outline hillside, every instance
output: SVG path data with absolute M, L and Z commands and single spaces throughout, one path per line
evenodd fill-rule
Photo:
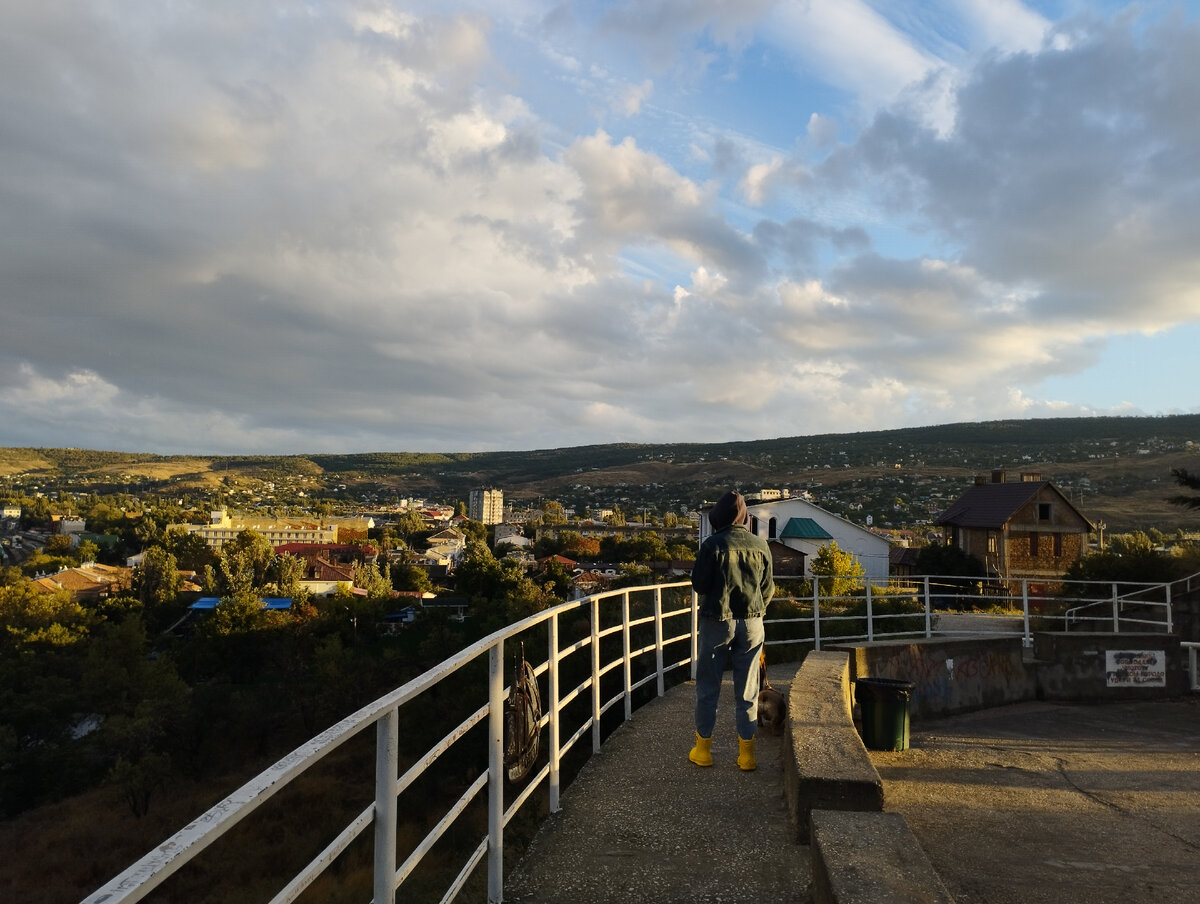
M 548 497 L 576 506 L 619 504 L 631 510 L 643 506 L 662 510 L 694 508 L 730 486 L 809 489 L 819 503 L 836 511 L 872 513 L 876 523 L 915 524 L 926 521 L 967 486 L 975 473 L 996 468 L 1037 472 L 1059 485 L 1092 521 L 1105 521 L 1110 530 L 1156 527 L 1171 529 L 1197 520 L 1164 501 L 1175 489 L 1171 468 L 1200 469 L 1200 414 L 1165 417 L 1075 418 L 1000 421 L 710 444 L 617 444 L 509 452 L 457 453 L 390 452 L 267 456 L 166 456 L 71 449 L 0 449 L 0 485 L 16 491 L 35 484 L 95 492 L 227 492 L 270 484 L 283 494 L 285 487 L 300 487 L 350 503 L 384 504 L 406 496 L 461 500 L 473 486 L 502 487 L 508 500 L 519 502 Z

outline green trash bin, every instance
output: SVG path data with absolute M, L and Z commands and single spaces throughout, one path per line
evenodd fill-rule
M 855 680 L 855 698 L 860 708 L 862 728 L 861 733 L 865 746 L 870 749 L 884 751 L 903 751 L 909 748 L 909 727 L 910 721 L 909 702 L 916 685 L 912 682 L 896 679 L 863 677 Z

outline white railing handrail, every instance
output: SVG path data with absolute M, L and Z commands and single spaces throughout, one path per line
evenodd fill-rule
M 150 892 L 315 763 L 367 727 L 376 725 L 376 800 L 362 812 L 276 895 L 271 904 L 293 902 L 368 826 L 375 825 L 375 901 L 388 901 L 448 826 L 486 786 L 488 793 L 488 833 L 471 854 L 443 900 L 452 900 L 486 856 L 489 901 L 503 900 L 503 831 L 516 810 L 546 781 L 551 813 L 559 810 L 559 760 L 590 728 L 593 753 L 601 748 L 601 716 L 623 697 L 626 720 L 632 715 L 632 691 L 654 680 L 659 697 L 665 692 L 665 674 L 689 664 L 695 677 L 698 602 L 688 580 L 602 592 L 552 607 L 491 633 L 413 679 L 348 716 L 285 756 L 83 900 L 82 904 L 134 904 Z M 862 594 L 821 595 L 819 581 L 811 581 L 812 597 L 788 598 L 811 608 L 811 616 L 767 619 L 778 627 L 798 623 L 812 628 L 801 637 L 770 637 L 768 645 L 801 643 L 821 650 L 822 643 L 974 632 L 936 631 L 935 601 L 962 594 L 963 586 L 978 581 L 957 576 L 861 578 Z M 504 641 L 548 622 L 547 657 L 534 671 L 548 680 L 547 708 L 539 728 L 548 728 L 548 761 L 505 809 L 503 772 Z M 397 797 L 447 749 L 486 719 L 488 738 L 488 767 L 399 868 L 395 865 Z M 398 775 L 398 708 L 487 653 L 488 657 L 487 700 L 424 754 L 402 776 Z M 988 632 L 995 636 L 1019 636 L 1031 646 L 1030 584 L 1082 583 L 1116 588 L 1112 582 L 1026 581 L 1004 583 L 1021 591 L 972 599 L 1006 600 L 1013 604 L 1008 618 L 1022 620 L 1019 629 Z M 559 662 L 585 648 L 590 648 L 590 676 L 572 690 L 559 688 Z M 560 711 L 590 689 L 591 715 L 570 738 L 560 738 Z M 584 607 L 589 611 L 591 634 L 560 649 L 559 618 Z M 898 597 L 922 600 L 921 612 L 884 613 L 875 610 L 879 600 Z M 623 690 L 607 701 L 601 699 L 601 676 L 620 666 Z M 621 624 L 600 628 L 600 604 L 614 599 L 621 602 Z M 662 611 L 662 591 L 687 588 L 691 606 Z M 630 596 L 652 594 L 654 615 L 631 620 Z M 1171 631 L 1171 584 L 1145 584 L 1142 589 L 1163 588 L 1166 613 L 1164 622 L 1137 621 Z M 631 628 L 653 624 L 655 642 L 631 650 Z M 600 639 L 619 636 L 621 651 L 615 659 L 600 663 Z M 691 615 L 687 632 L 664 635 L 664 619 Z M 866 620 L 864 633 L 834 636 L 838 622 Z M 654 652 L 654 667 L 635 680 L 631 661 Z M 1114 605 L 1113 630 L 1120 630 L 1115 588 L 1110 595 L 1069 611 L 1102 604 Z M 687 641 L 688 654 L 666 663 L 664 648 Z M 896 631 L 884 630 L 893 619 L 918 619 L 921 627 Z M 1197 644 L 1187 643 L 1193 689 L 1197 689 Z M 865 602 L 865 613 L 847 615 L 837 607 Z M 1172 584 L 1200 586 L 1200 573 Z M 1058 618 L 1068 625 L 1067 615 L 1048 616 L 1035 613 L 1033 617 Z
M 599 750 L 601 712 L 622 697 L 626 698 L 626 719 L 631 711 L 631 679 L 629 639 L 631 595 L 653 592 L 657 691 L 664 694 L 664 672 L 694 662 L 696 596 L 691 592 L 691 606 L 662 613 L 662 590 L 691 587 L 688 581 L 606 591 L 552 607 L 498 630 L 347 717 L 285 756 L 87 897 L 81 904 L 129 904 L 139 901 L 299 775 L 372 723 L 377 727 L 376 801 L 357 817 L 273 899 L 273 904 L 293 901 L 368 825 L 376 825 L 375 901 L 388 901 L 423 854 L 485 785 L 489 796 L 488 835 L 469 859 L 444 900 L 452 900 L 486 853 L 488 859 L 489 901 L 502 899 L 504 824 L 544 779 L 550 782 L 551 811 L 558 810 L 558 759 L 590 724 L 594 751 Z M 550 702 L 544 722 L 550 725 L 550 762 L 534 778 L 507 812 L 503 802 L 503 641 L 550 621 L 549 654 L 543 669 L 550 672 Z M 489 767 L 443 821 L 436 826 L 398 872 L 395 865 L 397 795 L 444 751 L 484 718 L 488 719 Z M 437 744 L 403 777 L 397 775 L 398 753 L 397 727 L 399 707 L 486 653 L 489 659 L 488 702 Z M 590 685 L 593 699 L 592 714 L 580 731 L 564 745 L 558 737 L 557 667 L 560 659 L 584 645 L 592 648 L 592 672 L 580 688 Z M 624 664 L 625 688 L 611 701 L 600 701 L 600 669 L 613 663 L 599 663 L 599 639 L 615 631 L 599 629 L 599 603 L 618 597 L 622 604 L 622 655 L 615 661 Z M 586 607 L 591 610 L 592 636 L 564 651 L 557 649 L 559 616 Z M 663 618 L 691 614 L 690 632 L 663 638 Z M 664 663 L 663 646 L 685 640 L 692 636 L 690 656 L 673 663 Z

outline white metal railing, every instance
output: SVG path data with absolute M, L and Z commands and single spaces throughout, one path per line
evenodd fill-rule
M 633 691 L 654 681 L 659 697 L 665 692 L 665 674 L 695 661 L 697 603 L 688 581 L 603 592 L 540 612 L 487 636 L 385 696 L 354 713 L 290 753 L 83 900 L 85 904 L 131 904 L 142 899 L 302 773 L 364 729 L 376 727 L 375 800 L 357 816 L 271 900 L 275 904 L 295 901 L 369 826 L 374 826 L 374 902 L 392 902 L 400 886 L 485 787 L 487 791 L 487 831 L 441 900 L 452 901 L 486 857 L 488 901 L 503 900 L 503 832 L 518 810 L 544 782 L 548 786 L 550 812 L 559 810 L 562 757 L 591 729 L 592 753 L 601 749 L 601 716 L 623 698 L 625 720 L 632 716 Z M 546 623 L 548 658 L 534 672 L 547 678 L 546 710 L 538 729 L 548 728 L 548 761 L 505 806 L 503 715 L 506 690 L 503 678 L 505 642 Z M 400 797 L 439 757 L 486 719 L 487 768 L 398 866 L 397 823 Z M 399 776 L 400 708 L 472 662 L 487 657 L 487 700 Z M 560 666 L 571 654 L 590 648 L 590 668 L 582 683 L 566 692 L 559 687 Z M 562 715 L 567 705 L 591 689 L 591 713 L 569 738 L 563 739 Z M 560 619 L 580 609 L 588 610 L 590 634 L 564 646 L 560 641 Z M 609 700 L 601 699 L 602 676 L 619 668 L 622 688 Z M 664 611 L 664 591 L 687 588 L 684 605 Z M 619 638 L 619 654 L 601 663 L 601 642 L 608 637 Z M 689 616 L 687 629 L 667 637 L 664 626 L 669 619 Z M 601 606 L 620 604 L 619 616 L 606 626 L 601 621 Z M 654 640 L 632 649 L 634 631 L 644 624 Z M 651 604 L 652 614 L 633 618 L 631 599 Z M 686 643 L 687 655 L 668 663 L 664 651 Z M 639 665 L 653 653 L 653 665 Z
M 789 617 L 771 617 L 768 645 L 809 644 L 820 650 L 823 643 L 869 641 L 882 637 L 922 637 L 964 635 L 1018 636 L 1030 647 L 1035 624 L 1039 630 L 1069 630 L 1073 626 L 1086 625 L 1092 630 L 1173 631 L 1172 595 L 1200 585 L 1199 574 L 1174 582 L 1108 582 L 1029 579 L 1002 581 L 946 576 L 920 576 L 873 579 L 803 579 L 804 595 L 778 596 L 799 612 Z M 1081 614 L 1092 607 L 1106 607 L 1103 617 Z M 800 580 L 776 576 L 777 584 Z
M 486 857 L 488 901 L 503 900 L 503 832 L 522 805 L 545 782 L 550 813 L 559 810 L 562 757 L 590 731 L 593 753 L 601 749 L 601 717 L 623 699 L 625 720 L 632 717 L 633 692 L 654 681 L 657 694 L 663 695 L 667 673 L 695 663 L 697 600 L 687 581 L 599 593 L 548 609 L 491 634 L 334 725 L 270 767 L 89 896 L 82 904 L 122 904 L 139 901 L 298 776 L 365 728 L 376 726 L 375 799 L 272 899 L 271 904 L 294 902 L 369 826 L 374 826 L 374 901 L 387 902 L 467 807 L 487 788 L 487 832 L 469 856 L 441 900 L 453 900 Z M 1091 606 L 1114 606 L 1112 615 L 1103 619 L 1116 631 L 1125 623 L 1148 624 L 1170 632 L 1171 584 L 1145 584 L 1121 594 L 1107 583 L 1027 580 L 996 585 L 955 577 L 922 576 L 850 581 L 806 580 L 808 594 L 776 597 L 793 611 L 768 618 L 768 645 L 798 645 L 820 649 L 825 642 L 871 641 L 886 637 L 975 635 L 1018 636 L 1032 645 L 1031 621 L 1061 629 L 1089 620 L 1077 613 Z M 507 642 L 545 623 L 547 659 L 533 671 L 547 682 L 546 711 L 538 727 L 548 729 L 546 762 L 506 807 L 503 765 L 504 650 Z M 397 867 L 397 819 L 400 797 L 445 752 L 486 721 L 488 767 Z M 486 699 L 460 723 L 398 775 L 400 708 L 486 654 L 487 664 Z M 591 652 L 586 677 L 572 689 L 560 688 L 560 664 L 585 648 Z M 587 609 L 589 634 L 564 643 L 559 635 L 562 617 Z M 590 714 L 564 739 L 563 711 L 590 690 Z M 1132 603 L 1164 612 L 1162 620 L 1131 619 L 1117 610 Z M 620 669 L 621 690 L 602 700 L 601 678 Z M 685 591 L 686 604 L 664 611 L 663 591 Z M 1193 690 L 1197 688 L 1197 644 L 1186 644 Z M 602 640 L 619 638 L 619 654 L 602 663 Z M 634 617 L 630 602 L 649 597 L 653 614 Z M 687 629 L 667 637 L 665 622 L 687 616 Z M 601 606 L 620 605 L 619 617 L 602 624 Z M 633 632 L 640 628 L 654 637 L 635 649 Z M 686 644 L 687 654 L 668 662 L 666 651 Z M 1183 588 L 1200 587 L 1200 573 L 1175 584 Z M 984 602 L 996 612 L 956 613 Z M 798 579 L 779 576 L 781 586 Z
M 1200 643 L 1183 641 L 1180 646 L 1187 651 L 1188 661 L 1189 689 L 1193 692 L 1200 692 L 1200 668 L 1198 668 L 1198 653 L 1200 653 Z

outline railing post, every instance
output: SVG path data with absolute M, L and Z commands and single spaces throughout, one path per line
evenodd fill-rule
M 550 619 L 548 630 L 549 639 L 548 676 L 549 747 L 548 756 L 549 811 L 553 813 L 560 810 L 560 753 L 559 670 L 559 624 L 557 612 Z
M 665 693 L 664 668 L 663 633 L 662 600 L 662 592 L 660 587 L 656 587 L 654 591 L 654 621 L 657 679 L 657 695 L 661 698 Z
M 697 676 L 698 644 L 698 595 L 694 589 L 691 593 L 691 634 L 690 643 L 691 647 L 690 668 L 690 674 L 691 680 L 695 681 Z
M 874 638 L 873 623 L 873 601 L 871 585 L 869 579 L 866 582 L 865 594 L 867 627 L 867 638 L 868 642 L 872 642 Z
M 817 575 L 812 575 L 813 587 L 813 598 L 812 602 L 814 650 L 821 651 L 820 618 L 819 589 L 819 581 Z
M 504 757 L 503 740 L 503 639 L 492 645 L 489 653 L 488 776 L 488 904 L 496 904 L 503 900 L 503 823 L 504 807 L 503 784 Z
M 398 774 L 398 711 L 394 706 L 376 721 L 376 774 L 374 828 L 374 901 L 383 904 L 392 904 L 395 898 L 398 803 L 397 786 Z
M 1117 582 L 1113 582 L 1112 587 L 1112 601 L 1113 633 L 1120 633 L 1119 620 L 1119 609 L 1118 586 Z
M 623 675 L 624 709 L 624 717 L 627 722 L 632 719 L 632 678 L 630 624 L 630 593 L 627 589 L 622 596 L 622 629 L 623 659 L 622 669 Z
M 592 728 L 593 754 L 600 752 L 601 740 L 600 722 L 601 714 L 600 669 L 600 655 L 599 598 L 593 597 L 591 601 L 591 666 Z
M 1172 599 L 1171 584 L 1167 583 L 1165 586 L 1166 624 L 1166 633 L 1172 633 L 1173 627 L 1172 604 Z
M 1024 647 L 1032 647 L 1032 640 L 1030 628 L 1029 602 L 1028 587 L 1028 579 L 1022 579 L 1022 600 L 1023 622 L 1023 635 L 1022 642 Z
M 926 638 L 932 638 L 932 604 L 930 590 L 930 581 L 929 576 L 925 576 L 923 583 L 924 609 L 925 619 L 925 634 Z

